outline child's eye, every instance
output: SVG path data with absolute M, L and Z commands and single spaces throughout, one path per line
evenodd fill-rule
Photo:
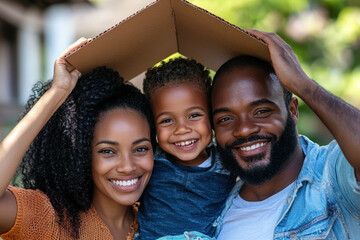
M 164 119 L 160 121 L 160 125 L 161 124 L 171 123 L 172 121 L 172 119 L 168 118 L 166 119 Z
M 202 116 L 202 114 L 198 113 L 194 113 L 189 116 L 190 119 Z

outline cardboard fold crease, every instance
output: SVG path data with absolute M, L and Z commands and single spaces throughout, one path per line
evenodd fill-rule
M 184 0 L 157 0 L 114 26 L 106 30 L 81 47 L 75 50 L 66 56 L 66 60 L 81 72 L 86 73 L 98 66 L 106 66 L 118 71 L 125 81 L 130 80 L 167 57 L 177 52 L 187 57 L 195 59 L 207 67 L 215 71 L 227 60 L 238 55 L 246 54 L 255 56 L 269 61 L 270 57 L 267 46 L 264 42 L 251 35 L 239 27 L 229 23 L 219 17 Z

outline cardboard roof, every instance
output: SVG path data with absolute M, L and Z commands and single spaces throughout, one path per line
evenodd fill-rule
M 270 61 L 268 49 L 265 43 L 235 25 L 231 24 L 209 12 L 194 5 L 184 0 L 156 0 L 151 4 L 108 29 L 66 56 L 66 60 L 81 72 L 86 73 L 98 66 L 106 66 L 118 71 L 121 76 L 127 81 L 135 77 L 165 58 L 177 52 L 187 57 L 195 59 L 207 67 L 215 71 L 227 60 L 238 55 L 245 54 L 252 55 Z

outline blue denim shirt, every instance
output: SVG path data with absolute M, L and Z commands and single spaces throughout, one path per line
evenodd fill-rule
M 300 136 L 300 142 L 306 157 L 301 171 L 298 177 L 288 195 L 287 201 L 277 222 L 274 234 L 274 240 L 297 239 L 325 239 L 329 240 L 336 239 L 340 240 L 351 239 L 360 239 L 360 184 L 355 178 L 354 170 L 345 158 L 337 142 L 333 141 L 328 145 L 320 147 L 304 136 Z M 230 194 L 225 207 L 217 223 L 217 229 L 215 237 L 209 237 L 201 233 L 194 231 L 185 233 L 174 237 L 162 238 L 162 240 L 179 240 L 183 239 L 192 240 L 215 240 L 221 230 L 224 217 L 243 184 L 243 181 L 238 181 Z
M 160 237 L 180 234 L 184 240 L 184 232 L 195 230 L 207 235 L 208 236 L 214 236 L 216 231 L 216 222 L 220 215 L 231 190 L 235 183 L 235 178 L 230 176 L 228 172 L 223 169 L 219 156 L 214 146 L 206 148 L 210 154 L 212 163 L 210 167 L 205 168 L 193 166 L 184 166 L 176 163 L 169 160 L 164 152 L 158 149 L 155 155 L 155 163 L 153 173 L 149 183 L 144 191 L 138 214 L 140 229 L 137 239 L 156 239 Z M 163 239 L 172 239 L 167 237 Z
M 274 234 L 274 239 L 352 239 L 360 239 L 360 184 L 356 181 L 354 170 L 345 158 L 336 141 L 332 141 L 329 145 L 320 147 L 304 136 L 300 136 L 300 142 L 303 150 L 306 155 L 302 169 L 289 194 L 285 205 L 276 226 Z M 244 182 L 239 181 L 234 187 L 227 201 L 226 206 L 219 220 L 216 236 L 218 236 L 221 229 L 224 216 L 232 203 L 232 201 L 237 195 Z

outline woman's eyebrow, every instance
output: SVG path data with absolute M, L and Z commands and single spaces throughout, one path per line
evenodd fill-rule
M 119 145 L 117 142 L 108 140 L 103 140 L 95 144 L 95 146 L 102 144 L 118 145 Z
M 145 141 L 151 142 L 149 139 L 144 137 L 145 138 L 142 138 L 138 139 L 133 142 L 134 145 L 139 143 Z

